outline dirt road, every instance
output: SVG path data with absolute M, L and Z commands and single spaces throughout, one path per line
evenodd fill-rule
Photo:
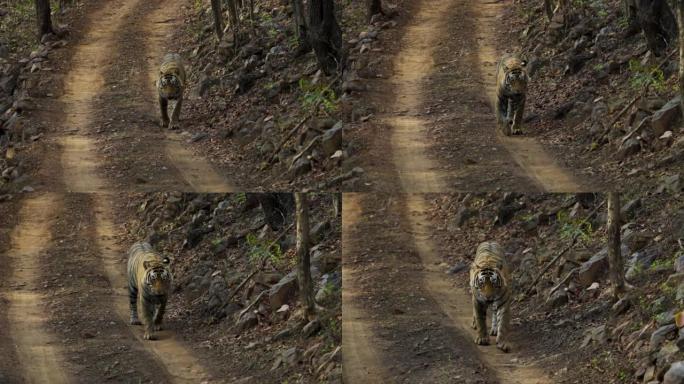
M 452 190 L 514 190 L 576 191 L 588 188 L 584 180 L 578 180 L 571 170 L 566 169 L 534 139 L 532 131 L 517 137 L 506 137 L 496 132 L 493 105 L 496 65 L 503 52 L 497 52 L 496 25 L 505 3 L 496 1 L 437 0 L 419 2 L 411 7 L 409 19 L 399 43 L 400 49 L 394 53 L 392 76 L 373 87 L 384 90 L 376 96 L 381 106 L 380 124 L 387 126 L 391 136 L 389 148 L 393 161 L 376 164 L 376 169 L 370 167 L 369 172 L 381 187 L 392 191 L 399 187 L 406 192 L 436 192 Z
M 469 324 L 472 320 L 472 306 L 469 294 L 452 285 L 438 266 L 442 261 L 434 250 L 429 229 L 431 224 L 425 214 L 425 205 L 422 195 L 367 195 L 345 195 L 344 236 L 344 264 L 347 270 L 345 285 L 351 283 L 354 293 L 343 304 L 344 324 L 350 323 L 343 337 L 344 351 L 363 352 L 359 355 L 344 356 L 345 379 L 351 382 L 369 383 L 381 377 L 385 382 L 436 383 L 452 383 L 455 379 L 475 383 L 488 383 L 543 384 L 552 382 L 543 370 L 529 363 L 530 359 L 519 353 L 526 336 L 513 329 L 514 351 L 506 354 L 492 346 L 480 347 L 475 345 Z M 363 330 L 356 335 L 354 329 Z

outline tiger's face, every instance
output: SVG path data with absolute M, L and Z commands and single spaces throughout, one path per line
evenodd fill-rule
M 502 278 L 496 270 L 490 269 L 485 269 L 478 273 L 475 280 L 475 284 L 477 288 L 481 294 L 485 299 L 492 299 L 496 298 L 502 287 L 503 283 Z
M 161 76 L 159 80 L 159 89 L 161 94 L 168 96 L 174 96 L 180 93 L 181 89 L 181 81 L 176 75 L 172 74 L 166 74 Z
M 143 283 L 145 292 L 149 293 L 150 295 L 159 296 L 167 295 L 170 289 L 172 278 L 171 274 L 168 269 L 169 262 L 169 258 L 164 258 L 162 262 L 145 262 L 143 265 L 145 269 L 145 276 Z
M 527 84 L 528 80 L 525 68 L 527 62 L 523 60 L 510 60 L 506 65 L 506 83 L 512 93 L 519 94 L 523 94 L 526 92 Z

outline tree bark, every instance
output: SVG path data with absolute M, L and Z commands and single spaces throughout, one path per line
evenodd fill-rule
M 234 39 L 234 47 L 238 48 L 239 44 L 239 17 L 237 0 L 228 0 L 228 9 L 230 17 L 231 27 L 233 31 Z
M 286 220 L 290 215 L 293 210 L 293 206 L 292 195 L 289 193 L 260 193 L 256 195 L 256 197 L 260 204 L 264 214 L 266 223 L 272 230 L 279 231 L 283 226 Z
M 213 13 L 214 21 L 214 25 L 217 36 L 220 41 L 223 34 L 223 24 L 222 17 L 221 0 L 211 0 L 211 5 Z
M 608 218 L 607 223 L 608 253 L 610 277 L 613 287 L 613 293 L 616 297 L 625 292 L 623 260 L 621 250 L 621 244 L 620 229 L 621 225 L 619 192 L 608 192 Z
M 369 5 L 368 18 L 369 22 L 373 16 L 373 15 L 380 14 L 384 14 L 382 7 L 382 0 L 369 0 Z
M 342 194 L 340 193 L 337 193 L 333 194 L 333 217 L 337 217 L 341 215 L 342 211 Z
M 49 0 L 35 0 L 35 5 L 37 16 L 38 40 L 40 41 L 43 35 L 50 33 L 54 33 L 51 20 L 51 13 L 50 4 Z
M 311 46 L 309 42 L 307 22 L 306 21 L 306 16 L 304 10 L 304 6 L 302 0 L 291 0 L 293 9 L 293 13 L 295 29 L 295 33 L 297 38 L 298 44 L 298 53 L 303 54 L 311 50 Z
M 311 317 L 315 312 L 315 307 L 311 274 L 310 267 L 309 242 L 309 226 L 308 203 L 306 194 L 300 193 L 295 193 L 296 215 L 296 252 L 299 263 L 298 278 L 300 292 L 300 296 L 302 303 L 305 307 L 307 317 Z
M 674 15 L 666 0 L 635 0 L 636 13 L 639 24 L 646 38 L 649 49 L 657 56 L 661 56 L 678 35 L 677 23 Z
M 679 32 L 679 90 L 681 101 L 682 110 L 684 110 L 684 0 L 679 0 L 677 5 L 677 17 Z
M 333 74 L 342 69 L 342 35 L 341 30 L 336 19 L 334 4 L 334 0 L 311 0 L 309 10 L 309 35 L 311 45 L 315 53 L 321 69 L 328 76 Z

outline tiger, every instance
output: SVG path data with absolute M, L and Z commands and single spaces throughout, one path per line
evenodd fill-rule
M 470 285 L 472 294 L 473 312 L 473 328 L 477 330 L 477 335 L 474 342 L 479 345 L 489 345 L 489 337 L 486 328 L 486 315 L 487 309 L 491 304 L 493 312 L 490 335 L 496 336 L 496 343 L 498 348 L 505 352 L 509 352 L 510 348 L 507 339 L 510 320 L 510 272 L 501 247 L 497 242 L 489 241 L 480 244 L 477 249 L 475 258 L 470 268 Z
M 154 332 L 161 330 L 163 317 L 172 283 L 172 275 L 170 271 L 170 259 L 161 255 L 146 242 L 137 242 L 129 249 L 127 266 L 130 307 L 130 325 L 145 325 L 145 330 L 143 338 L 147 340 L 154 340 Z M 142 324 L 138 317 L 138 306 L 142 312 Z
M 163 128 L 176 129 L 179 119 L 180 111 L 182 106 L 183 96 L 186 80 L 186 75 L 182 59 L 180 55 L 175 53 L 169 53 L 164 58 L 160 67 L 157 86 L 161 116 L 160 124 Z M 170 100 L 175 100 L 176 104 L 173 110 L 170 121 L 168 114 L 168 104 Z
M 524 110 L 528 80 L 528 76 L 526 68 L 526 61 L 516 56 L 504 56 L 500 61 L 497 67 L 496 81 L 496 92 L 495 111 L 498 129 L 506 136 L 513 134 L 522 134 L 522 122 Z

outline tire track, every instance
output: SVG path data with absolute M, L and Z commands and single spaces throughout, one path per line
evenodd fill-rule
M 342 297 L 343 315 L 342 328 L 343 376 L 346 383 L 384 383 L 389 382 L 389 377 L 385 370 L 379 353 L 375 348 L 376 343 L 370 325 L 366 320 L 367 316 L 355 304 L 360 296 L 360 292 L 355 285 L 355 277 L 347 261 L 347 265 L 344 260 L 349 260 L 349 251 L 348 242 L 344 239 L 351 234 L 352 228 L 359 219 L 361 211 L 359 195 L 350 193 L 343 196 L 342 234 L 343 238 L 343 257 L 342 268 L 343 286 Z
M 46 316 L 45 311 L 45 296 L 40 292 L 41 272 L 41 257 L 52 241 L 51 229 L 55 221 L 61 213 L 61 201 L 56 195 L 46 194 L 25 199 L 19 212 L 20 222 L 12 231 L 10 239 L 11 245 L 7 255 L 12 267 L 12 274 L 8 281 L 10 289 L 3 294 L 9 302 L 8 319 L 10 337 L 17 350 L 17 355 L 21 366 L 16 368 L 22 372 L 24 380 L 31 383 L 69 383 L 70 379 L 61 350 L 53 335 L 45 331 Z
M 447 314 L 463 333 L 467 335 L 470 340 L 474 340 L 475 334 L 470 327 L 472 320 L 472 307 L 470 295 L 458 288 L 454 288 L 450 282 L 446 279 L 443 272 L 437 266 L 443 262 L 434 250 L 429 229 L 429 220 L 426 215 L 427 205 L 423 195 L 406 195 L 406 215 L 409 220 L 415 245 L 426 269 L 423 275 L 425 285 L 439 305 L 441 311 Z M 478 355 L 487 365 L 493 369 L 501 382 L 513 384 L 549 384 L 553 382 L 542 370 L 533 365 L 521 365 L 520 359 L 516 357 L 515 350 L 511 353 L 505 354 L 492 345 L 478 348 Z M 512 358 L 517 358 L 514 363 Z

